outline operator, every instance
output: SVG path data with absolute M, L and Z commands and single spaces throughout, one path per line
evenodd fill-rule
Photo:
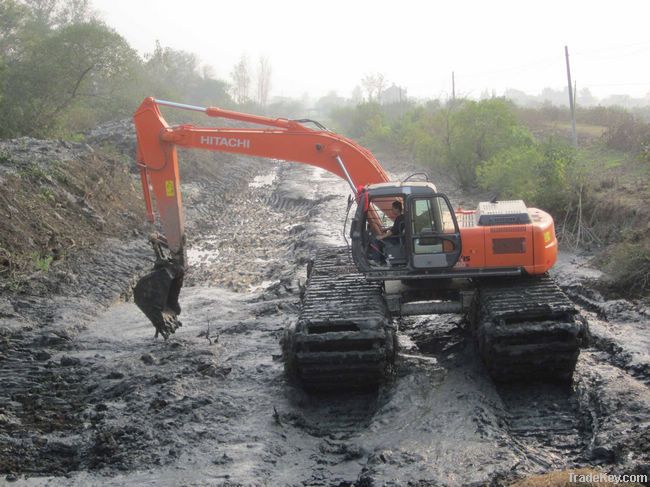
M 385 229 L 380 226 L 376 223 L 371 224 L 371 232 L 368 250 L 368 257 L 370 265 L 385 265 L 385 242 L 395 245 L 400 245 L 400 237 L 404 229 L 404 223 L 403 208 L 402 203 L 398 200 L 394 200 L 391 207 L 393 213 L 394 221 L 392 227 Z
M 401 201 L 396 200 L 391 204 L 394 216 L 394 222 L 392 226 L 376 237 L 379 240 L 383 240 L 392 237 L 400 237 L 404 229 L 404 224 L 403 207 Z

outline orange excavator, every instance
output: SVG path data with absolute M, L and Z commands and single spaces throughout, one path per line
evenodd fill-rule
M 319 249 L 310 267 L 299 319 L 286 332 L 282 345 L 287 372 L 309 390 L 377 387 L 390 370 L 397 352 L 396 325 L 398 316 L 450 313 L 466 313 L 481 356 L 493 378 L 501 381 L 535 377 L 565 380 L 571 379 L 579 351 L 587 336 L 586 323 L 547 273 L 557 259 L 557 244 L 552 217 L 541 209 L 527 208 L 522 200 L 481 202 L 475 210 L 454 210 L 448 198 L 427 180 L 392 181 L 372 153 L 352 140 L 336 134 L 312 120 L 273 119 L 210 107 L 202 107 L 146 98 L 133 116 L 137 135 L 137 155 L 148 220 L 154 224 L 154 198 L 162 232 L 150 237 L 156 256 L 155 268 L 136 284 L 133 299 L 165 339 L 180 326 L 178 300 L 186 267 L 184 218 L 176 147 L 193 148 L 298 162 L 325 169 L 348 182 L 356 207 L 350 226 L 348 247 Z M 160 113 L 159 105 L 200 112 L 208 116 L 244 122 L 247 128 L 208 128 L 189 125 L 169 126 Z

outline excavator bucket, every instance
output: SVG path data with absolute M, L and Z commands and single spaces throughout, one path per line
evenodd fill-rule
M 182 324 L 178 317 L 181 311 L 178 299 L 183 282 L 183 271 L 177 266 L 169 262 L 159 261 L 155 265 L 153 270 L 138 281 L 134 289 L 134 300 L 136 304 L 149 319 L 156 329 L 156 337 L 160 334 L 166 339 L 179 328 Z

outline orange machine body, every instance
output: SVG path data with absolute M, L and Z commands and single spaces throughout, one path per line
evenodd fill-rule
M 260 128 L 199 128 L 191 125 L 169 126 L 160 113 L 157 99 L 146 98 L 133 116 L 137 137 L 137 155 L 148 218 L 153 224 L 154 212 L 150 188 L 152 189 L 163 232 L 170 250 L 184 266 L 184 220 L 177 155 L 177 146 L 299 162 L 324 169 L 348 181 L 353 189 L 390 181 L 387 174 L 372 153 L 352 140 L 325 130 L 315 130 L 295 121 L 254 116 L 211 107 L 199 110 L 209 116 L 226 118 L 260 126 Z M 529 209 L 532 223 L 523 225 L 480 226 L 475 221 L 475 211 L 456 211 L 461 236 L 462 254 L 452 270 L 518 268 L 531 275 L 542 274 L 552 267 L 557 257 L 557 244 L 552 217 L 541 210 Z
M 460 229 L 462 245 L 462 254 L 453 269 L 471 269 L 522 268 L 527 274 L 534 275 L 545 274 L 556 262 L 558 249 L 553 220 L 549 214 L 536 208 L 527 208 L 531 219 L 530 224 L 482 226 L 475 224 L 476 211 L 458 210 L 456 213 Z

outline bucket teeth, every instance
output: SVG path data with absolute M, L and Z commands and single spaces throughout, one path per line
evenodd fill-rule
M 134 288 L 134 300 L 137 305 L 152 323 L 156 330 L 156 337 L 160 334 L 166 339 L 179 328 L 182 324 L 178 317 L 181 311 L 178 298 L 182 286 L 183 276 L 176 265 L 166 262 L 158 262 L 153 271 L 147 274 L 140 279 Z

